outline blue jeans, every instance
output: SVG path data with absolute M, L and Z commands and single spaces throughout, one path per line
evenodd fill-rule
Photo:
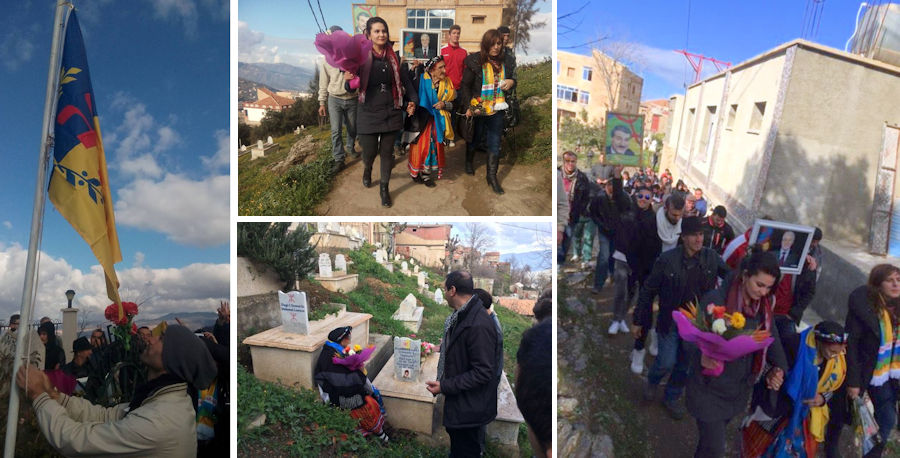
M 328 95 L 328 107 L 331 129 L 332 151 L 333 159 L 339 162 L 343 162 L 346 154 L 344 147 L 342 131 L 342 126 L 346 123 L 347 135 L 347 145 L 351 153 L 355 147 L 356 135 L 356 118 L 358 102 L 356 98 L 344 99 Z
M 490 116 L 480 116 L 475 118 L 473 141 L 466 146 L 468 152 L 473 152 L 477 145 L 479 138 L 484 135 L 486 142 L 487 152 L 492 156 L 499 156 L 500 150 L 500 142 L 503 131 L 504 123 L 504 114 L 499 112 Z
M 557 255 L 557 264 L 561 265 L 565 263 L 565 257 L 573 237 L 574 230 L 575 224 L 568 224 L 565 229 L 561 245 L 558 250 Z
M 689 364 L 687 360 L 686 352 L 681 348 L 682 340 L 679 335 L 676 327 L 673 322 L 667 334 L 657 334 L 658 348 L 658 353 L 648 373 L 648 383 L 652 385 L 658 385 L 666 374 L 671 373 L 665 389 L 665 401 L 674 401 L 679 399 L 684 389 L 685 383 L 688 377 Z
M 597 230 L 597 242 L 599 246 L 594 275 L 594 282 L 593 289 L 600 291 L 602 289 L 610 272 L 609 264 L 611 253 L 611 239 L 601 231 Z
M 573 255 L 579 255 L 583 262 L 587 262 L 591 259 L 592 255 L 594 239 L 594 234 L 596 231 L 596 226 L 589 217 L 582 216 L 575 226 L 573 235 L 574 241 L 572 248 Z
M 894 382 L 889 380 L 883 385 L 879 387 L 869 385 L 868 392 L 874 407 L 874 417 L 879 426 L 879 434 L 886 444 L 891 432 L 896 427 L 897 421 L 897 402 L 898 398 L 896 386 Z

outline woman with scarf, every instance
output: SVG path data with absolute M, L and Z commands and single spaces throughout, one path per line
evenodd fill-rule
M 900 267 L 888 264 L 880 264 L 871 269 L 867 284 L 857 288 L 849 296 L 845 326 L 848 334 L 846 392 L 851 400 L 868 393 L 874 407 L 874 414 L 882 440 L 865 457 L 881 457 L 892 430 L 897 426 L 897 403 L 900 398 L 900 322 Z M 837 448 L 843 424 L 851 422 L 847 403 L 838 402 L 833 405 L 835 416 L 829 424 L 826 445 L 827 456 L 838 456 Z
M 380 194 L 383 207 L 392 207 L 389 189 L 389 182 L 393 164 L 393 148 L 397 132 L 403 128 L 403 109 L 411 116 L 418 101 L 415 89 L 412 85 L 406 70 L 402 68 L 398 55 L 392 51 L 393 44 L 389 39 L 389 29 L 384 19 L 376 16 L 369 18 L 366 24 L 365 34 L 373 43 L 371 52 L 360 68 L 360 75 L 344 72 L 346 89 L 351 90 L 350 81 L 359 76 L 359 101 L 357 111 L 357 131 L 359 142 L 362 148 L 363 169 L 363 185 L 368 188 L 372 186 L 371 172 L 375 157 L 380 155 Z M 404 96 L 408 101 L 404 104 Z
M 46 321 L 39 326 L 38 330 L 38 334 L 45 347 L 45 371 L 52 371 L 58 369 L 66 363 L 66 356 L 64 351 L 58 343 L 54 325 L 51 321 Z
M 453 102 L 456 98 L 456 92 L 450 79 L 446 77 L 446 67 L 442 56 L 435 56 L 428 60 L 424 67 L 425 71 L 419 78 L 419 107 L 416 112 L 419 133 L 417 139 L 411 142 L 408 163 L 408 168 L 413 181 L 424 184 L 428 187 L 435 187 L 435 180 L 441 178 L 445 162 L 445 143 L 454 139 L 451 117 Z
M 504 127 L 505 116 L 502 112 L 509 108 L 504 97 L 516 87 L 515 75 L 516 65 L 514 56 L 505 52 L 500 34 L 494 29 L 490 29 L 483 35 L 480 46 L 480 51 L 470 55 L 465 59 L 463 77 L 460 90 L 460 102 L 467 104 L 465 116 L 470 119 L 475 115 L 473 139 L 467 138 L 465 170 L 467 174 L 474 175 L 474 167 L 473 163 L 476 145 L 480 136 L 484 136 L 488 150 L 487 173 L 487 182 L 495 193 L 501 194 L 505 193 L 497 179 L 497 173 L 499 166 L 500 142 Z
M 846 362 L 845 355 L 847 336 L 842 325 L 832 321 L 822 321 L 812 328 L 784 337 L 783 344 L 791 369 L 787 376 L 782 391 L 772 391 L 762 383 L 756 384 L 751 405 L 751 415 L 746 418 L 742 430 L 742 457 L 785 457 L 800 456 L 815 457 L 818 446 L 825 438 L 825 428 L 830 416 L 828 403 L 843 384 L 846 376 Z
M 319 389 L 323 401 L 337 407 L 349 410 L 351 417 L 360 420 L 358 430 L 365 436 L 374 435 L 387 443 L 388 437 L 383 430 L 385 419 L 383 407 L 379 401 L 380 395 L 368 379 L 363 369 L 352 369 L 346 365 L 338 364 L 335 360 L 343 358 L 350 350 L 352 327 L 347 326 L 334 329 L 329 334 L 315 366 L 314 379 Z
M 771 253 L 755 251 L 745 260 L 739 273 L 730 274 L 720 288 L 709 292 L 700 301 L 700 307 L 705 308 L 707 304 L 725 305 L 727 313 L 741 312 L 746 318 L 746 327 L 750 329 L 757 328 L 768 331 L 774 339 L 773 343 L 767 348 L 726 363 L 720 376 L 707 376 L 702 374 L 703 368 L 715 368 L 717 362 L 705 356 L 691 344 L 686 344 L 691 352 L 691 374 L 687 383 L 686 404 L 688 411 L 696 419 L 699 435 L 695 458 L 717 458 L 725 455 L 727 425 L 731 419 L 745 411 L 754 384 L 763 378 L 767 387 L 773 390 L 781 389 L 787 367 L 787 362 L 777 329 L 774 325 L 774 302 L 773 289 L 781 275 L 777 258 Z

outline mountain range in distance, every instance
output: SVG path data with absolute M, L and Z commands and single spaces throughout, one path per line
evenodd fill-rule
M 310 80 L 314 78 L 315 72 L 315 68 L 303 68 L 288 64 L 282 63 L 251 63 L 239 62 L 239 78 L 257 83 L 277 90 L 296 91 L 304 92 L 308 90 Z

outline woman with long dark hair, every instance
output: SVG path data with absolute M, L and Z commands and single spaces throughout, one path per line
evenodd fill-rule
M 64 351 L 58 343 L 54 325 L 51 321 L 46 321 L 39 326 L 38 331 L 39 336 L 45 347 L 45 365 L 44 369 L 48 371 L 58 369 L 66 363 L 66 356 Z
M 767 388 L 778 391 L 781 387 L 788 365 L 777 328 L 774 324 L 774 288 L 781 275 L 778 260 L 774 254 L 762 251 L 754 247 L 751 253 L 742 263 L 740 271 L 731 273 L 718 290 L 709 291 L 700 301 L 699 307 L 705 309 L 708 304 L 724 305 L 727 313 L 740 312 L 746 319 L 746 329 L 760 328 L 770 333 L 774 340 L 769 347 L 724 364 L 724 369 L 719 376 L 702 375 L 703 368 L 714 368 L 717 362 L 694 350 L 691 359 L 691 375 L 687 383 L 686 404 L 688 411 L 696 420 L 699 436 L 695 457 L 708 458 L 725 456 L 726 428 L 731 419 L 746 411 L 753 384 L 758 380 L 765 380 Z
M 359 101 L 357 112 L 357 132 L 364 164 L 363 183 L 367 188 L 372 186 L 371 175 L 373 164 L 376 156 L 380 155 L 380 193 L 383 207 L 391 207 L 392 203 L 389 192 L 389 182 L 393 164 L 392 151 L 397 132 L 403 128 L 403 110 L 412 115 L 418 100 L 416 89 L 412 85 L 406 70 L 402 68 L 400 60 L 393 50 L 393 44 L 389 39 L 389 29 L 384 19 L 376 16 L 369 18 L 366 24 L 365 35 L 373 44 L 371 53 L 360 68 Z M 357 76 L 345 71 L 346 82 L 349 91 L 349 82 Z
M 869 452 L 866 457 L 881 457 L 891 432 L 897 426 L 897 402 L 900 397 L 900 346 L 900 276 L 900 267 L 888 264 L 880 264 L 871 269 L 867 284 L 857 288 L 849 295 L 845 328 L 848 333 L 846 391 L 848 397 L 853 400 L 867 392 L 874 406 L 874 417 L 879 426 L 879 434 L 883 441 Z M 837 448 L 842 427 L 849 419 L 849 413 L 845 402 L 836 395 L 833 409 L 836 413 L 829 424 L 826 439 L 826 456 L 838 456 Z
M 476 115 L 474 134 L 471 142 L 467 142 L 465 170 L 467 174 L 474 175 L 474 167 L 473 163 L 476 145 L 480 136 L 484 134 L 488 151 L 487 170 L 487 182 L 495 193 L 500 194 L 505 193 L 496 178 L 499 165 L 500 142 L 504 126 L 504 111 L 509 108 L 505 98 L 516 86 L 515 74 L 516 68 L 515 57 L 505 52 L 501 35 L 494 29 L 489 29 L 482 37 L 480 51 L 470 55 L 465 59 L 463 75 L 460 91 L 460 102 L 466 104 L 465 117 L 470 118 Z

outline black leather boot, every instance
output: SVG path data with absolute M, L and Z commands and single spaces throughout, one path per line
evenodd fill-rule
M 474 175 L 474 168 L 473 163 L 475 152 L 474 148 L 469 148 L 467 144 L 465 164 L 465 172 L 470 175 Z
M 372 173 L 372 168 L 374 161 L 374 156 L 367 154 L 365 150 L 362 153 L 362 160 L 364 168 L 363 173 L 362 179 L 364 187 L 368 188 L 372 187 L 371 175 Z
M 487 182 L 491 187 L 494 192 L 499 195 L 505 194 L 505 192 L 500 185 L 497 179 L 497 174 L 499 166 L 499 155 L 491 155 L 489 152 L 488 156 L 487 169 Z
M 391 207 L 392 203 L 389 192 L 389 184 L 382 182 L 380 185 L 380 194 L 382 202 L 382 207 Z

